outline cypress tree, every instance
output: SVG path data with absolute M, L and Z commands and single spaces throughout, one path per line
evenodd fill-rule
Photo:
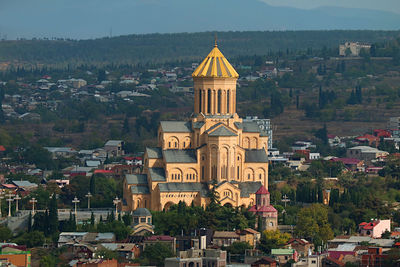
M 53 195 L 49 205 L 49 233 L 54 233 L 58 231 L 59 221 L 58 222 L 57 200 L 56 195 L 54 192 Z
M 92 211 L 91 216 L 90 222 L 93 227 L 95 224 L 95 217 L 93 212 Z
M 90 191 L 93 196 L 95 193 L 96 186 L 95 183 L 95 178 L 96 180 L 94 173 L 91 177 L 90 182 Z

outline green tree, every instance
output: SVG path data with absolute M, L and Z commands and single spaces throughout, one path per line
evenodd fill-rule
M 270 253 L 271 249 L 283 247 L 289 240 L 291 238 L 290 234 L 286 233 L 282 233 L 278 230 L 265 230 L 262 234 L 259 245 L 259 249 L 260 249 L 266 253 Z
M 328 209 L 321 204 L 312 204 L 311 206 L 305 207 L 300 210 L 298 214 L 296 229 L 296 234 L 304 238 L 311 239 L 317 246 L 322 244 L 322 241 L 326 243 L 328 239 L 329 240 L 333 238 L 333 232 L 328 222 Z
M 147 246 L 146 247 L 142 254 L 141 258 L 146 260 L 147 263 L 151 265 L 159 266 L 163 266 L 164 264 L 165 258 L 168 258 L 174 256 L 172 249 L 169 245 L 157 242 L 157 243 Z
M 12 233 L 10 229 L 6 226 L 4 225 L 0 225 L 0 239 L 2 242 L 6 242 L 12 237 Z
M 253 248 L 252 247 L 248 242 L 234 242 L 229 246 L 225 249 L 231 254 L 245 254 L 245 251 Z

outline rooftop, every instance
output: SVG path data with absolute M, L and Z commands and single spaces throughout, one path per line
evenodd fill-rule
M 207 56 L 200 64 L 195 70 L 192 74 L 192 78 L 208 77 L 223 78 L 237 78 L 240 76 L 233 67 L 227 60 L 218 48 L 216 43 L 215 46 L 212 50 Z

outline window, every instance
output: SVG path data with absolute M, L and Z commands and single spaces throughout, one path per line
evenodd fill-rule
M 199 90 L 199 114 L 202 110 L 202 90 Z
M 169 148 L 171 148 L 171 142 L 169 142 L 168 145 Z
M 177 142 L 175 142 L 175 148 L 177 148 Z
M 316 264 L 316 260 L 312 260 L 311 262 L 312 264 Z
M 218 97 L 217 101 L 218 105 L 218 111 L 216 112 L 221 113 L 221 92 L 219 89 L 218 91 L 217 99 Z
M 226 106 L 227 110 L 227 113 L 230 113 L 230 90 L 228 90 L 227 93 L 227 108 Z
M 207 102 L 207 113 L 211 113 L 211 91 L 212 90 L 208 89 L 207 96 L 208 101 Z
M 249 173 L 248 175 L 248 180 L 252 179 L 251 178 L 251 175 Z
M 259 174 L 259 178 L 261 181 L 262 177 L 262 174 Z
M 147 222 L 146 221 L 146 218 L 140 218 L 140 222 L 143 223 Z
M 184 141 L 183 143 L 183 147 L 185 148 L 186 147 L 186 143 Z

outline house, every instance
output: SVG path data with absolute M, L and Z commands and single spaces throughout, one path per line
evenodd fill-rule
M 128 260 L 132 260 L 140 256 L 140 249 L 137 244 L 129 243 L 101 243 L 98 247 L 98 249 L 102 247 L 109 250 L 114 251 L 118 253 L 119 257 Z
M 22 249 L 18 246 L 10 246 L 6 245 L 8 246 L 2 246 L 0 254 L 0 266 L 31 266 L 31 252 L 26 250 L 27 249 Z
M 309 251 L 313 249 L 313 244 L 308 241 L 304 239 L 294 238 L 292 238 L 286 243 L 285 248 L 291 249 L 295 249 L 298 253 L 299 256 L 303 257 L 307 255 L 308 255 Z
M 91 245 L 102 243 L 108 243 L 115 242 L 115 234 L 113 233 L 99 233 L 79 232 L 62 232 L 59 236 L 58 243 L 58 247 L 64 246 L 67 245 L 86 244 Z
M 262 258 L 256 261 L 251 264 L 251 267 L 276 267 L 277 265 L 277 261 L 271 258 L 267 257 L 262 257 Z
M 381 129 L 376 129 L 373 131 L 373 135 L 379 138 L 388 138 L 392 137 L 392 135 L 390 131 Z
M 88 260 L 83 259 L 79 259 L 79 260 L 72 261 L 69 265 L 73 267 L 119 267 L 117 259 L 86 259 Z
M 355 140 L 358 144 L 362 145 L 373 146 L 371 145 L 378 146 L 380 139 L 380 138 L 373 135 L 368 134 L 364 134 L 366 135 L 359 136 L 355 138 Z
M 361 267 L 371 267 L 386 266 L 385 263 L 385 259 L 389 258 L 389 254 L 383 254 L 383 251 L 381 247 L 369 247 L 368 249 L 368 253 L 361 256 Z
M 116 157 L 123 156 L 124 154 L 123 148 L 124 142 L 120 140 L 110 140 L 108 141 L 107 141 L 104 147 L 105 151 L 109 154 L 108 155 L 112 157 Z
M 346 153 L 347 158 L 355 158 L 365 161 L 363 162 L 368 162 L 381 158 L 385 158 L 389 153 L 385 151 L 382 151 L 372 147 L 366 146 L 355 146 L 357 147 L 348 148 Z
M 342 162 L 345 167 L 350 170 L 354 171 L 358 171 L 363 170 L 364 163 L 365 162 L 361 160 L 356 158 L 333 158 L 329 161 L 338 162 Z
M 371 222 L 363 222 L 359 224 L 358 229 L 359 234 L 363 236 L 370 236 L 373 238 L 380 238 L 385 231 L 389 231 L 390 233 L 391 225 L 391 221 L 390 219 L 386 220 L 382 220 L 374 219 L 376 220 L 371 220 Z
M 233 231 L 215 231 L 213 236 L 213 240 L 212 243 L 220 247 L 224 246 L 226 247 L 231 245 L 232 243 L 240 241 L 240 237 L 239 234 Z
M 28 181 L 12 181 L 12 185 L 13 183 L 16 187 L 17 185 L 18 190 L 26 191 L 30 191 L 34 190 L 39 186 L 36 184 L 32 183 Z
M 296 263 L 298 259 L 298 254 L 296 250 L 294 249 L 271 249 L 271 255 L 278 261 L 279 265 L 282 265 L 286 263 L 290 260 L 294 260 Z
M 205 250 L 197 249 L 190 249 L 186 251 L 180 251 L 178 257 L 170 258 L 165 258 L 165 267 L 226 267 L 226 251 L 219 250 L 215 249 L 203 249 Z
M 327 135 L 328 139 L 328 142 L 330 146 L 336 146 L 340 144 L 341 142 L 341 141 L 340 137 L 335 135 L 329 134 Z
M 294 267 L 320 267 L 325 266 L 327 265 L 323 265 L 323 262 L 328 256 L 329 255 L 324 253 L 322 254 L 307 255 L 306 257 L 302 258 L 297 262 L 292 264 L 291 266 Z
M 74 148 L 64 147 L 43 147 L 51 153 L 54 159 L 61 157 L 70 157 L 76 154 L 78 152 L 73 149 Z
M 257 243 L 260 239 L 261 235 L 260 232 L 254 230 L 250 228 L 247 228 L 239 232 L 240 238 L 240 242 L 247 242 L 254 248 L 255 248 Z

